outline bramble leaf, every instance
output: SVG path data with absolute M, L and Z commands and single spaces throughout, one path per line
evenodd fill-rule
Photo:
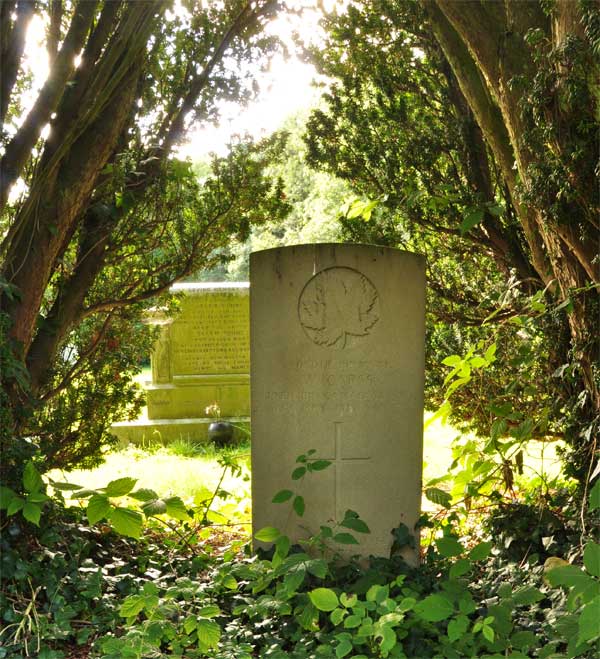
M 310 599 L 313 605 L 319 610 L 328 612 L 333 610 L 338 607 L 339 603 L 337 595 L 333 590 L 326 588 L 318 588 L 308 593 Z
M 137 616 L 140 612 L 144 610 L 146 602 L 144 596 L 135 594 L 127 597 L 123 602 L 119 610 L 119 615 L 126 618 L 131 618 Z
M 137 539 L 141 536 L 143 521 L 142 515 L 138 512 L 127 508 L 119 507 L 114 507 L 109 514 L 109 518 L 115 530 L 120 534 Z
M 585 546 L 583 558 L 584 565 L 588 573 L 596 577 L 600 577 L 600 545 L 590 541 Z
M 477 545 L 470 550 L 469 554 L 469 558 L 473 561 L 477 561 L 486 559 L 490 555 L 493 544 L 492 540 L 487 542 L 482 542 Z
M 23 517 L 30 522 L 39 527 L 39 523 L 41 515 L 41 510 L 40 506 L 34 503 L 29 502 L 25 502 L 22 511 Z
M 0 486 L 0 509 L 6 509 L 9 505 L 13 498 L 17 496 L 15 492 L 8 487 Z
M 579 617 L 578 626 L 579 635 L 578 636 L 578 643 L 586 643 L 594 640 L 600 636 L 600 594 L 590 602 L 584 606 Z
M 433 502 L 446 508 L 450 508 L 452 498 L 450 494 L 439 488 L 432 487 L 425 489 L 425 495 L 427 499 Z
M 450 557 L 457 556 L 463 553 L 464 548 L 460 542 L 456 538 L 449 536 L 443 537 L 434 540 L 440 554 L 445 557 Z
M 446 619 L 451 616 L 454 611 L 453 605 L 445 598 L 440 595 L 432 594 L 423 599 L 422 601 L 418 602 L 414 608 L 415 613 L 420 617 L 430 622 L 438 622 Z
M 96 493 L 90 498 L 87 506 L 86 513 L 89 523 L 92 525 L 96 523 L 103 518 L 107 516 L 111 509 L 111 505 L 106 495 Z
M 589 499 L 589 510 L 592 511 L 600 508 L 600 478 L 598 478 L 595 484 L 590 492 Z
M 34 466 L 33 462 L 29 461 L 24 468 L 23 477 L 23 483 L 24 489 L 28 492 L 32 492 L 39 491 L 43 486 L 43 481 L 39 473 Z
M 125 477 L 109 482 L 105 489 L 105 492 L 108 497 L 116 497 L 123 496 L 131 492 L 137 481 L 137 479 L 126 477 Z
M 166 514 L 175 519 L 182 521 L 188 520 L 190 518 L 183 500 L 177 496 L 173 496 L 162 499 L 166 505 Z
M 281 532 L 277 528 L 273 527 L 264 527 L 258 531 L 255 535 L 256 539 L 262 542 L 274 542 L 280 535 L 281 537 Z
M 286 489 L 281 490 L 275 494 L 272 500 L 272 503 L 282 503 L 288 501 L 293 495 L 293 491 Z
M 141 488 L 133 492 L 129 493 L 130 497 L 140 501 L 147 502 L 155 499 L 159 499 L 159 495 L 153 490 L 148 488 Z
M 13 515 L 23 508 L 25 504 L 25 500 L 20 497 L 16 496 L 11 499 L 8 505 L 7 510 L 7 515 L 11 516 Z

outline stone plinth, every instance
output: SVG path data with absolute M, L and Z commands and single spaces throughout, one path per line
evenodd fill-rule
M 250 260 L 251 297 L 252 477 L 254 531 L 268 525 L 279 528 L 296 541 L 318 532 L 320 524 L 340 522 L 347 508 L 356 511 L 372 530 L 369 535 L 356 534 L 360 546 L 338 546 L 342 554 L 388 555 L 392 542 L 391 530 L 403 522 L 412 530 L 420 515 L 424 370 L 425 262 L 423 256 L 375 246 L 324 244 L 280 248 L 253 253 Z M 326 470 L 306 475 L 300 482 L 291 479 L 297 456 L 316 448 L 316 456 L 334 462 Z M 290 512 L 290 505 L 270 503 L 274 493 L 287 488 L 305 498 L 306 512 L 302 518 Z M 416 563 L 415 553 L 406 557 Z
M 168 441 L 178 437 L 200 440 L 206 439 L 207 427 L 213 419 L 207 416 L 206 408 L 216 403 L 220 409 L 220 417 L 246 423 L 250 412 L 249 385 L 249 286 L 247 282 L 175 284 L 171 289 L 173 293 L 183 293 L 180 311 L 174 318 L 166 318 L 157 312 L 149 322 L 160 325 L 160 334 L 151 356 L 152 383 L 146 386 L 147 404 L 147 417 L 132 424 L 114 424 L 113 431 L 126 442 L 133 437 L 153 437 Z

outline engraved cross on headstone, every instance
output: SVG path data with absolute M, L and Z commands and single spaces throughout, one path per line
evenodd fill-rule
M 367 462 L 371 460 L 371 456 L 365 457 L 344 457 L 342 453 L 342 426 L 343 422 L 339 421 L 334 421 L 335 454 L 333 458 L 328 458 L 333 464 L 335 468 L 334 477 L 334 511 L 335 521 L 338 523 L 342 521 L 346 510 L 339 510 L 343 500 L 342 481 L 341 476 L 344 463 Z

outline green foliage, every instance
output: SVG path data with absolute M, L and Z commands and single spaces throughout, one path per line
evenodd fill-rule
M 132 626 L 135 621 L 141 619 L 140 623 L 123 636 L 118 638 L 112 637 L 105 638 L 101 644 L 103 659 L 119 659 L 123 657 L 140 659 L 154 655 L 162 645 L 167 646 L 172 654 L 184 653 L 190 657 L 201 657 L 211 650 L 217 647 L 221 634 L 221 627 L 212 619 L 222 614 L 219 607 L 208 602 L 202 595 L 202 588 L 188 580 L 180 579 L 176 585 L 166 589 L 163 597 L 159 597 L 159 588 L 151 582 L 145 583 L 140 593 L 131 595 L 124 600 L 119 610 L 119 615 L 126 619 L 128 625 Z M 182 613 L 185 606 L 185 615 L 180 615 L 174 618 L 174 613 Z
M 104 488 L 92 489 L 68 482 L 59 482 L 49 478 L 50 485 L 58 494 L 59 499 L 63 500 L 63 493 L 85 505 L 86 516 L 90 526 L 105 520 L 118 534 L 137 539 L 141 537 L 145 525 L 148 521 L 164 526 L 178 533 L 183 546 L 190 548 L 190 543 L 203 527 L 223 521 L 222 515 L 212 509 L 217 499 L 226 499 L 232 496 L 222 486 L 226 475 L 241 476 L 242 468 L 239 462 L 240 456 L 229 452 L 224 452 L 216 459 L 221 471 L 220 477 L 213 491 L 203 498 L 196 498 L 193 505 L 187 504 L 178 496 L 161 496 L 151 488 L 135 488 L 137 479 L 129 477 L 123 477 L 110 481 Z
M 109 429 L 115 421 L 137 418 L 144 403 L 142 392 L 132 379 L 140 370 L 140 355 L 149 354 L 157 331 L 144 322 L 148 307 L 158 302 L 167 306 L 167 313 L 175 311 L 177 304 L 168 293 L 169 283 L 181 276 L 182 264 L 201 263 L 208 267 L 221 259 L 215 250 L 229 242 L 232 234 L 246 235 L 251 225 L 267 218 L 280 219 L 289 211 L 278 183 L 265 173 L 267 165 L 280 149 L 275 139 L 259 148 L 247 143 L 239 143 L 227 157 L 215 159 L 207 176 L 200 182 L 187 164 L 174 160 L 169 161 L 170 171 L 152 188 L 153 202 L 142 209 L 138 206 L 123 210 L 123 233 L 113 246 L 105 267 L 87 294 L 86 303 L 90 310 L 103 306 L 105 299 L 118 300 L 131 280 L 157 292 L 155 296 L 135 302 L 132 291 L 132 304 L 121 306 L 107 318 L 104 313 L 90 314 L 67 336 L 52 368 L 51 376 L 41 394 L 46 400 L 20 431 L 35 440 L 44 454 L 48 468 L 92 467 L 101 460 L 101 450 L 116 443 Z M 125 175 L 115 164 L 109 175 L 116 179 Z M 119 163 L 121 168 L 134 167 L 134 163 Z M 169 242 L 163 239 L 166 230 L 170 237 Z
M 300 113 L 287 119 L 274 138 L 281 140 L 282 149 L 272 161 L 266 173 L 282 183 L 282 194 L 291 212 L 285 217 L 273 217 L 266 222 L 254 225 L 249 233 L 232 242 L 220 252 L 226 263 L 214 268 L 204 268 L 198 275 L 202 280 L 244 280 L 248 278 L 249 255 L 253 251 L 286 245 L 319 242 L 336 242 L 340 240 L 340 229 L 337 219 L 344 201 L 350 196 L 348 186 L 342 181 L 325 172 L 317 172 L 311 169 L 306 161 L 306 147 L 301 137 L 306 128 L 307 113 Z
M 277 40 L 263 30 L 280 5 L 266 0 L 247 6 L 237 0 L 225 3 L 179 3 L 177 12 L 168 9 L 169 2 L 154 1 L 145 3 L 86 3 L 86 12 L 78 12 L 73 3 L 34 3 L 30 8 L 42 22 L 58 21 L 47 33 L 49 52 L 70 41 L 68 26 L 87 14 L 90 23 L 80 34 L 86 66 L 69 72 L 74 57 L 62 64 L 50 58 L 55 98 L 51 104 L 39 98 L 40 113 L 29 114 L 42 122 L 27 128 L 18 118 L 21 94 L 34 93 L 33 80 L 15 70 L 20 83 L 5 94 L 10 120 L 1 136 L 3 173 L 0 200 L 0 232 L 4 239 L 0 271 L 0 304 L 10 317 L 27 316 L 24 323 L 14 322 L 15 346 L 7 336 L 9 320 L 2 317 L 0 333 L 2 408 L 9 407 L 6 427 L 14 430 L 13 442 L 28 441 L 38 448 L 48 468 L 89 467 L 99 463 L 103 449 L 115 445 L 109 427 L 116 421 L 137 418 L 144 401 L 133 383 L 141 355 L 148 355 L 155 337 L 144 316 L 151 305 L 175 306 L 168 293 L 171 284 L 222 261 L 219 252 L 235 238 L 243 241 L 254 224 L 282 221 L 289 210 L 279 181 L 266 170 L 282 149 L 281 139 L 267 139 L 259 146 L 240 139 L 225 157 L 214 157 L 201 177 L 173 152 L 192 121 L 216 121 L 222 101 L 244 103 L 255 93 L 253 75 L 274 51 Z M 30 380 L 34 404 L 29 415 L 22 414 L 14 379 Z M 23 176 L 22 197 L 5 202 L 11 174 Z M 11 162 L 12 142 L 26 144 L 30 135 L 36 145 Z M 11 28 L 15 16 L 7 11 L 5 46 L 25 28 Z M 8 471 L 16 469 L 18 460 L 5 451 Z M 45 123 L 52 123 L 52 136 L 38 138 Z M 4 354 L 11 350 L 17 359 L 4 363 Z M 116 110 L 109 116 L 102 109 L 110 105 Z M 32 249 L 32 241 L 44 245 L 44 249 Z
M 21 495 L 8 487 L 0 486 L 0 510 L 6 510 L 7 518 L 20 512 L 24 519 L 36 526 L 40 526 L 40 519 L 44 505 L 49 499 L 45 491 L 45 485 L 39 473 L 36 469 L 32 461 L 28 461 L 23 470 Z
M 583 551 L 583 569 L 564 562 L 557 567 L 554 562 L 547 561 L 546 581 L 553 587 L 561 587 L 569 590 L 565 612 L 561 612 L 555 620 L 555 635 L 567 641 L 567 657 L 586 656 L 588 652 L 600 652 L 600 544 L 588 540 Z M 592 497 L 590 496 L 590 508 L 592 508 Z
M 185 507 L 186 518 L 176 520 L 170 530 L 134 541 L 113 534 L 106 525 L 86 530 L 79 510 L 60 510 L 50 501 L 42 518 L 44 533 L 31 561 L 22 538 L 25 528 L 18 515 L 10 516 L 9 532 L 2 537 L 3 573 L 8 575 L 0 597 L 4 618 L 2 657 L 16 657 L 26 652 L 63 659 L 68 647 L 93 644 L 89 656 L 109 659 L 181 656 L 222 658 L 264 656 L 304 659 L 311 657 L 485 658 L 508 657 L 591 657 L 598 641 L 597 620 L 600 580 L 600 544 L 587 540 L 579 568 L 576 547 L 572 563 L 556 557 L 543 567 L 531 553 L 524 568 L 500 558 L 504 549 L 488 541 L 476 543 L 460 535 L 456 513 L 433 525 L 424 519 L 422 525 L 432 527 L 433 537 L 418 569 L 405 564 L 398 550 L 414 541 L 405 527 L 394 530 L 396 551 L 391 558 L 371 558 L 368 563 L 315 554 L 339 534 L 367 533 L 368 525 L 350 510 L 337 528 L 324 527 L 305 547 L 295 546 L 277 528 L 269 527 L 257 532 L 257 539 L 273 545 L 272 552 L 243 558 L 235 542 L 220 555 L 209 556 L 210 548 L 197 542 L 199 526 L 193 526 L 188 514 L 205 524 L 205 513 Z M 86 515 L 104 513 L 114 525 L 114 510 L 123 509 L 122 501 L 136 501 L 149 515 L 166 513 L 168 502 L 149 489 L 136 489 L 135 478 L 121 477 L 84 496 L 89 502 Z M 297 458 L 298 479 L 313 478 L 330 466 L 311 450 Z M 26 485 L 35 491 L 43 481 L 31 467 L 27 469 Z M 295 493 L 287 488 L 273 498 L 294 508 Z M 54 483 L 58 487 L 81 496 L 81 487 Z M 590 488 L 590 511 L 594 515 L 595 490 Z M 89 511 L 92 500 L 97 502 L 97 511 Z
M 598 430 L 597 305 L 592 264 L 596 250 L 598 191 L 592 182 L 596 175 L 598 87 L 589 81 L 598 68 L 589 47 L 595 48 L 595 23 L 587 3 L 581 4 L 588 42 L 574 23 L 560 46 L 553 48 L 546 18 L 538 29 L 522 36 L 531 45 L 518 51 L 511 46 L 493 55 L 488 63 L 468 58 L 479 28 L 475 7 L 465 8 L 465 21 L 448 46 L 440 36 L 447 19 L 435 19 L 452 12 L 434 3 L 355 0 L 345 12 L 325 17 L 326 44 L 311 53 L 319 71 L 332 79 L 321 108 L 312 112 L 306 137 L 309 164 L 346 180 L 357 200 L 347 205 L 342 219 L 343 239 L 409 249 L 427 255 L 429 299 L 426 399 L 429 410 L 442 404 L 446 387 L 437 366 L 450 354 L 463 355 L 480 342 L 498 344 L 496 363 L 468 386 L 456 390 L 451 411 L 453 422 L 486 436 L 489 430 L 487 400 L 507 403 L 519 420 L 534 419 L 537 436 L 563 435 L 577 451 L 569 456 L 571 474 L 584 481 L 589 465 L 591 439 Z M 512 112 L 494 105 L 480 107 L 466 81 L 471 66 L 479 85 L 505 56 L 523 75 L 505 82 L 507 90 L 520 89 L 521 106 Z M 562 251 L 553 263 L 569 263 L 570 279 L 562 279 L 563 270 L 541 262 L 535 251 L 548 235 Z M 564 231 L 571 232 L 590 248 L 585 277 L 575 250 L 564 246 Z M 511 165 L 526 150 L 528 164 L 513 184 L 514 170 L 504 168 L 497 144 L 506 144 Z M 546 11 L 557 21 L 568 5 L 549 3 Z M 508 113 L 522 118 L 518 127 L 502 125 Z M 504 34 L 518 40 L 517 20 Z M 483 4 L 480 15 L 492 14 L 493 3 Z M 543 16 L 539 3 L 531 3 L 533 13 Z M 486 87 L 485 97 L 496 98 L 498 93 Z M 529 214 L 537 214 L 535 231 Z M 566 125 L 576 126 L 572 132 L 562 129 Z M 490 26 L 499 18 L 489 15 Z

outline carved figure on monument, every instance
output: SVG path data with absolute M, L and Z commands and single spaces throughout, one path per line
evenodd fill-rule
M 154 383 L 165 383 L 171 381 L 170 352 L 169 326 L 165 326 L 161 328 L 161 334 L 152 356 L 153 376 Z
M 379 319 L 379 296 L 377 290 L 367 277 L 355 269 L 344 267 L 332 267 L 319 272 L 308 281 L 299 298 L 298 311 L 300 322 L 307 336 L 315 343 L 320 346 L 345 348 L 349 337 L 358 337 L 367 336 Z

